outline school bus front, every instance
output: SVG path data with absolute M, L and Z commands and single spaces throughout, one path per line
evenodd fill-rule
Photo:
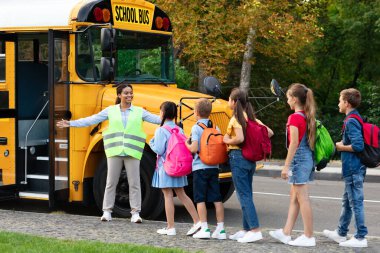
M 7 98 L 0 105 L 0 156 L 0 187 L 12 186 L 20 197 L 27 198 L 46 199 L 53 206 L 55 200 L 89 203 L 94 199 L 100 208 L 104 192 L 106 173 L 106 162 L 101 134 L 107 127 L 107 122 L 87 128 L 57 129 L 54 122 L 63 118 L 76 119 L 89 116 L 115 103 L 117 85 L 122 82 L 127 82 L 133 85 L 135 95 L 133 104 L 140 106 L 153 113 L 159 114 L 159 107 L 162 102 L 169 100 L 178 103 L 185 133 L 189 134 L 195 120 L 191 115 L 195 100 L 199 97 L 208 97 L 213 100 L 213 111 L 211 118 L 224 133 L 231 115 L 226 102 L 206 95 L 177 88 L 175 81 L 175 63 L 171 21 L 163 11 L 149 2 L 136 0 L 102 1 L 88 1 L 60 0 L 43 3 L 43 7 L 29 1 L 20 0 L 3 8 L 5 17 L 0 18 L 0 63 L 4 62 L 4 80 L 0 80 L 0 95 Z M 160 191 L 150 187 L 155 165 L 155 156 L 147 144 L 141 162 L 142 208 L 142 216 L 154 218 L 162 214 L 164 202 Z M 128 182 L 124 171 L 119 180 L 114 213 L 129 217 Z M 227 200 L 233 191 L 229 166 L 222 166 L 220 177 L 224 199 Z M 8 22 L 21 3 L 35 17 L 13 23 Z M 157 126 L 148 123 L 144 123 L 148 143 Z M 51 13 L 61 13 L 56 15 L 45 15 L 47 10 Z

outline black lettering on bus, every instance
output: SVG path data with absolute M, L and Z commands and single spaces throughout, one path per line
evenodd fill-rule
M 133 8 L 127 7 L 126 14 L 127 12 L 126 18 L 127 16 L 126 20 L 127 22 L 131 23 L 135 23 L 139 22 L 137 20 L 136 12 L 135 8 Z
M 127 21 L 128 19 L 128 9 L 124 7 L 123 8 L 123 17 L 121 21 Z
M 141 9 L 139 9 L 139 23 L 142 24 L 143 22 L 143 15 L 142 17 L 143 13 L 143 10 Z
M 117 6 L 115 8 L 116 14 L 116 18 L 115 16 L 116 21 L 119 21 L 119 14 L 120 16 L 119 9 L 121 7 Z
M 149 10 L 138 9 L 138 14 L 136 8 L 119 6 L 116 6 L 115 8 L 116 14 L 116 18 L 115 16 L 116 21 L 122 21 L 130 23 L 149 24 L 150 21 L 149 16 Z
M 149 14 L 149 10 L 146 10 L 146 24 L 149 24 L 150 23 Z
M 138 23 L 137 14 L 137 13 L 135 8 L 132 9 L 133 13 L 133 23 Z
M 130 22 L 131 18 L 130 17 L 130 9 L 128 6 L 126 9 L 126 17 L 125 21 L 128 22 Z
M 140 23 L 147 24 L 149 24 L 149 11 L 147 10 L 139 10 L 141 11 L 140 16 Z

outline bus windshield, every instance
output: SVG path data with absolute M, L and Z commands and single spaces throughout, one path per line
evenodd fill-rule
M 120 81 L 125 80 L 137 83 L 174 83 L 174 72 L 173 49 L 172 37 L 168 35 L 154 34 L 130 31 L 116 30 L 116 51 L 114 55 L 115 59 L 115 72 L 114 81 Z M 100 42 L 100 28 L 93 27 L 84 32 L 79 34 L 77 41 L 77 64 L 76 66 L 78 75 L 84 80 L 89 81 L 99 81 L 100 77 L 99 73 L 101 57 L 110 55 L 110 52 L 102 52 Z

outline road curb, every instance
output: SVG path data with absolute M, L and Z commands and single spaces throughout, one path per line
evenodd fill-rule
M 342 181 L 343 180 L 341 174 L 341 173 L 326 172 L 322 170 L 321 172 L 315 170 L 314 179 L 317 180 L 340 181 Z M 255 175 L 268 177 L 279 178 L 281 173 L 281 170 L 277 168 L 273 168 L 273 166 L 263 165 L 265 166 L 261 168 L 256 171 Z M 376 183 L 380 183 L 380 175 L 375 174 L 368 170 L 377 170 L 375 169 L 367 169 L 367 173 L 366 177 L 365 178 L 365 182 Z

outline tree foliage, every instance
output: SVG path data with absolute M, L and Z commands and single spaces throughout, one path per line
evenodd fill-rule
M 311 42 L 319 32 L 316 22 L 315 15 L 301 5 L 290 3 L 294 1 L 279 1 L 271 0 L 267 1 L 249 0 L 242 1 L 224 0 L 196 0 L 192 1 L 156 0 L 155 3 L 168 12 L 174 25 L 175 41 L 176 45 L 180 50 L 180 56 L 188 62 L 199 65 L 209 74 L 216 75 L 221 81 L 226 81 L 230 73 L 229 66 L 236 62 L 241 62 L 245 49 L 245 44 L 249 29 L 253 27 L 256 31 L 256 41 L 254 45 L 254 51 L 264 55 L 271 56 L 284 57 L 288 60 L 295 61 L 298 52 L 305 45 Z M 253 57 L 252 62 L 256 61 Z
M 295 82 L 303 83 L 314 90 L 318 106 L 318 117 L 331 132 L 334 140 L 339 141 L 341 127 L 344 116 L 339 113 L 337 108 L 339 93 L 344 88 L 355 87 L 362 92 L 362 104 L 358 110 L 373 123 L 380 124 L 380 68 L 376 67 L 380 65 L 380 0 L 298 0 L 269 0 L 265 1 L 253 0 L 211 0 L 207 1 L 195 0 L 191 1 L 157 0 L 154 2 L 169 13 L 174 29 L 175 44 L 178 49 L 181 62 L 194 74 L 200 65 L 208 74 L 214 75 L 224 82 L 226 94 L 229 92 L 228 88 L 239 83 L 240 73 L 249 29 L 255 29 L 250 86 L 254 95 L 264 95 L 258 87 L 267 86 L 272 78 L 276 78 L 283 87 Z M 263 110 L 257 116 L 274 129 L 276 134 L 274 138 L 274 156 L 283 157 L 285 153 L 284 144 L 284 127 L 287 116 L 291 113 L 283 98 L 282 103 L 278 103 L 269 110 Z M 259 109 L 265 102 L 253 100 L 254 105 Z

